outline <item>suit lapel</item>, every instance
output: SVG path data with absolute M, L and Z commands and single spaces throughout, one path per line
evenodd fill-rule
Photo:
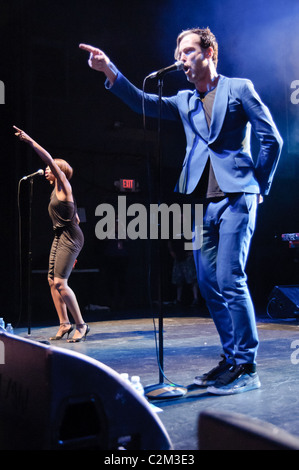
M 218 83 L 214 102 L 211 122 L 209 142 L 213 142 L 218 136 L 220 131 L 226 114 L 227 108 L 228 99 L 229 83 L 229 79 L 221 75 Z
M 213 142 L 219 134 L 224 120 L 227 109 L 229 85 L 229 79 L 221 75 L 217 87 L 213 109 L 210 130 L 208 128 L 202 103 L 196 91 L 194 93 L 190 99 L 189 106 L 189 121 L 194 132 L 207 142 Z
M 190 100 L 189 121 L 195 133 L 198 134 L 207 142 L 209 137 L 209 131 L 202 103 L 196 91 L 195 91 Z

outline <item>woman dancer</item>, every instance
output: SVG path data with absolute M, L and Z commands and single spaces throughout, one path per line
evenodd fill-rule
M 89 326 L 84 322 L 75 294 L 68 285 L 68 280 L 77 257 L 83 247 L 84 241 L 84 237 L 79 225 L 79 219 L 76 204 L 73 197 L 72 188 L 69 182 L 73 174 L 73 170 L 69 164 L 64 160 L 60 159 L 53 159 L 51 155 L 29 136 L 23 131 L 15 126 L 13 126 L 16 131 L 15 135 L 22 141 L 29 144 L 46 165 L 45 176 L 48 181 L 54 186 L 50 199 L 49 208 L 49 214 L 53 224 L 54 234 L 54 239 L 52 243 L 49 260 L 48 280 L 52 297 L 60 322 L 60 326 L 56 336 L 50 338 L 50 340 L 60 340 L 67 334 L 67 339 L 74 328 L 68 319 L 68 309 L 71 314 L 76 324 L 76 329 L 73 337 L 67 342 L 79 342 L 86 338 L 89 331 Z

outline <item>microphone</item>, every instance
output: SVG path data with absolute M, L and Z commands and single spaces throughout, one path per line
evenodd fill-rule
M 39 170 L 29 175 L 25 176 L 21 179 L 21 181 L 26 180 L 29 178 L 31 178 L 37 175 L 42 175 L 40 176 L 44 175 L 44 170 L 40 169 Z
M 151 78 L 150 79 L 158 77 L 158 78 L 162 77 L 166 74 L 170 72 L 182 70 L 184 66 L 184 63 L 181 61 L 177 61 L 172 65 L 165 68 L 163 68 L 157 71 L 150 74 L 147 78 Z

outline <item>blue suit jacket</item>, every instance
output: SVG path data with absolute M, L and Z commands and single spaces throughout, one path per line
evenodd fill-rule
M 220 76 L 217 87 L 213 109 L 210 128 L 208 128 L 202 107 L 196 90 L 187 90 L 179 91 L 176 96 L 162 98 L 162 118 L 174 120 L 180 119 L 184 127 L 186 138 L 186 153 L 181 173 L 175 191 L 188 194 L 193 192 L 199 181 L 209 157 L 219 186 L 224 193 L 233 193 L 240 192 L 268 194 L 280 155 L 283 142 L 275 125 L 268 109 L 262 102 L 255 90 L 250 80 Z M 141 113 L 143 112 L 142 104 L 143 92 L 133 85 L 118 71 L 118 76 L 110 90 L 135 111 Z M 158 117 L 158 95 L 144 93 L 144 107 L 146 115 L 153 117 Z M 260 144 L 259 154 L 255 162 L 252 157 L 250 146 L 251 128 L 255 134 Z

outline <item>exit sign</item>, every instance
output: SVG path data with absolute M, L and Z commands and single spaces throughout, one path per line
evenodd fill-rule
M 135 180 L 133 179 L 120 179 L 120 191 L 135 191 Z

